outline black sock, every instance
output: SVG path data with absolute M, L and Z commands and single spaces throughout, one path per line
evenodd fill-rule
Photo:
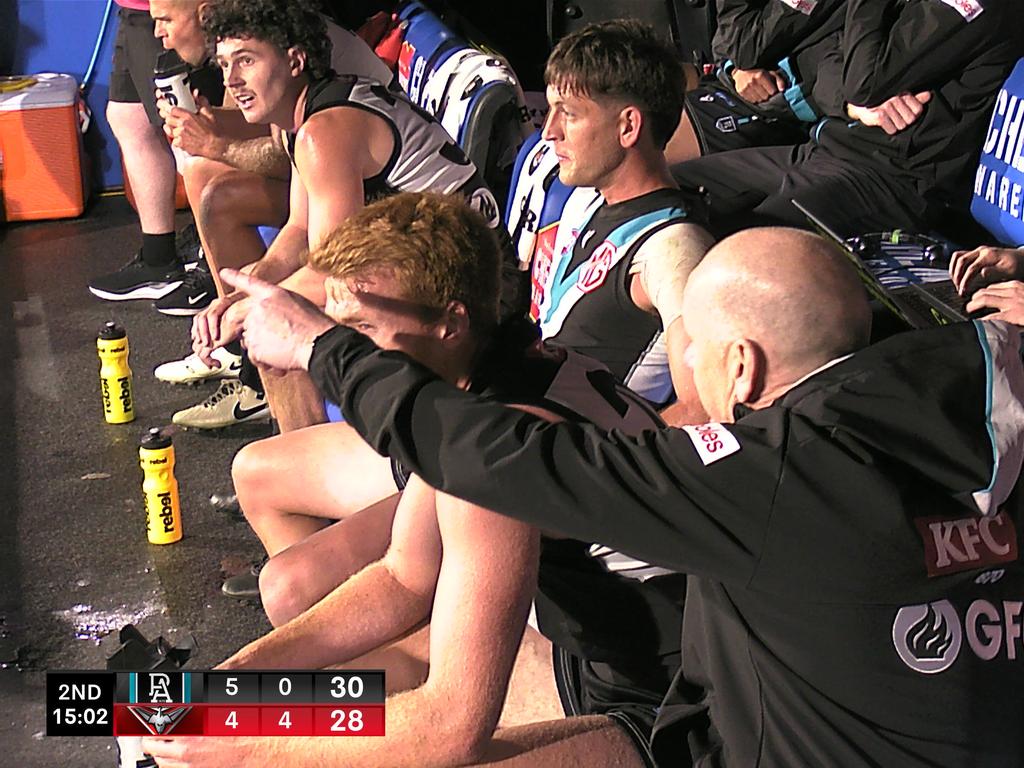
M 234 355 L 243 355 L 243 348 L 240 340 L 236 340 L 224 345 L 224 349 Z
M 251 361 L 247 353 L 243 353 L 239 375 L 239 379 L 241 383 L 261 393 L 264 392 L 264 387 L 257 368 Z
M 157 267 L 172 266 L 178 261 L 175 249 L 175 234 L 173 231 L 165 234 L 142 234 L 143 239 L 141 252 L 143 261 L 147 266 Z

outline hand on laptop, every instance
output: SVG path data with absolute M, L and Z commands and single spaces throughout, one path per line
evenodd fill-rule
M 985 309 L 995 309 L 995 313 L 986 316 L 985 320 L 1001 320 L 1019 325 L 1024 326 L 1024 282 L 1016 280 L 992 284 L 975 292 L 965 307 L 970 314 Z
M 961 295 L 966 295 L 986 285 L 1007 280 L 1016 280 L 1024 278 L 1024 250 L 996 247 L 984 246 L 968 251 L 956 251 L 951 257 L 949 271 L 953 283 Z

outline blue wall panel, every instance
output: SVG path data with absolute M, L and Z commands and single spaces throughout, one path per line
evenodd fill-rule
M 85 74 L 99 33 L 107 0 L 16 0 L 11 7 L 10 0 L 0 0 L 0 26 L 7 26 L 5 37 L 0 44 L 12 48 L 10 71 L 15 74 L 30 74 L 49 71 L 71 74 L 80 82 Z M 86 147 L 96 174 L 96 186 L 104 188 L 119 186 L 123 183 L 118 146 L 105 119 L 105 112 L 117 19 L 117 4 L 112 8 L 86 98 L 93 114 L 93 124 L 86 137 Z

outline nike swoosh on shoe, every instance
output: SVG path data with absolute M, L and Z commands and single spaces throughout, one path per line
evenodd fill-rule
M 236 403 L 233 407 L 233 415 L 236 420 L 241 421 L 258 413 L 266 409 L 266 404 L 262 404 L 252 408 L 243 408 L 240 403 Z

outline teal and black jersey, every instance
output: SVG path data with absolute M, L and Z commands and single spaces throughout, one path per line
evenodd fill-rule
M 654 402 L 664 403 L 672 393 L 666 354 L 657 344 L 662 330 L 659 317 L 637 308 L 630 295 L 630 271 L 634 255 L 648 238 L 665 227 L 681 223 L 692 223 L 693 195 L 674 189 L 660 189 L 611 206 L 596 197 L 577 222 L 564 215 L 550 264 L 534 264 L 534 279 L 539 285 L 542 297 L 538 307 L 540 325 L 545 339 L 599 360 L 621 381 Z M 644 386 L 636 386 L 642 378 Z

